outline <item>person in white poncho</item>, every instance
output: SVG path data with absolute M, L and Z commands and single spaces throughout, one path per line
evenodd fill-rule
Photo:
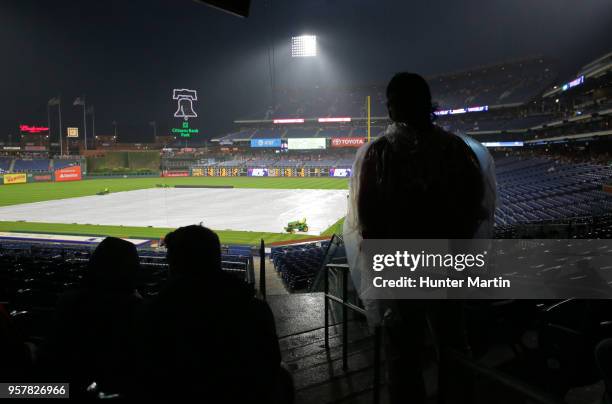
M 493 160 L 487 150 L 478 142 L 468 137 L 451 134 L 433 124 L 434 110 L 428 85 L 422 77 L 409 73 L 399 73 L 393 77 L 387 88 L 387 106 L 392 123 L 381 137 L 365 145 L 358 151 L 352 172 L 348 211 L 344 224 L 343 235 L 352 278 L 357 290 L 363 290 L 362 279 L 370 277 L 362 271 L 372 271 L 365 263 L 361 249 L 362 239 L 455 239 L 488 238 L 492 236 L 496 194 Z M 384 330 L 386 357 L 391 402 L 424 402 L 426 397 L 419 357 L 423 350 L 423 336 L 429 325 L 440 354 L 447 346 L 469 353 L 462 316 L 462 304 L 447 301 L 380 300 L 364 300 L 370 325 L 382 325 Z M 439 395 L 443 399 L 449 365 L 441 353 Z M 458 401 L 465 401 L 470 399 L 460 395 L 453 398 Z M 459 382 L 456 373 L 453 380 Z

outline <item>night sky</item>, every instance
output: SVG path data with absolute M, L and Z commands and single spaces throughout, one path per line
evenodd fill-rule
M 19 123 L 47 125 L 47 100 L 61 93 L 64 125 L 81 126 L 82 109 L 71 104 L 78 95 L 85 95 L 87 103 L 96 106 L 96 134 L 110 134 L 116 120 L 121 141 L 144 141 L 152 136 L 150 121 L 157 121 L 159 135 L 178 122 L 172 115 L 177 105 L 170 97 L 173 88 L 192 88 L 198 91 L 199 101 L 195 104 L 199 117 L 192 122 L 204 136 L 216 136 L 233 128 L 232 120 L 263 110 L 271 103 L 269 51 L 273 43 L 276 87 L 327 85 L 357 85 L 386 82 L 394 72 L 408 70 L 428 75 L 453 71 L 519 57 L 539 55 L 557 59 L 561 73 L 569 75 L 591 59 L 612 50 L 612 0 L 463 0 L 459 1 L 319 0 L 253 0 L 249 19 L 241 19 L 188 0 L 53 0 L 0 0 L 0 141 L 16 136 Z M 316 60 L 289 58 L 290 36 L 304 33 L 318 35 L 320 55 Z M 54 107 L 51 121 L 55 129 L 57 117 Z

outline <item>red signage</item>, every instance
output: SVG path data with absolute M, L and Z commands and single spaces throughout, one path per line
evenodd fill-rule
M 82 179 L 81 166 L 72 166 L 56 170 L 54 174 L 56 182 L 73 181 L 80 180 Z
M 189 171 L 163 171 L 162 173 L 162 177 L 187 177 L 190 175 Z
M 50 131 L 48 127 L 37 126 L 21 125 L 19 127 L 21 132 L 25 132 L 29 133 L 34 134 Z
M 45 151 L 47 150 L 46 146 L 38 146 L 26 145 L 24 149 L 26 150 L 24 151 Z
M 365 144 L 365 138 L 359 137 L 344 137 L 342 138 L 332 138 L 331 141 L 331 147 L 352 147 L 357 148 Z
M 47 174 L 48 175 L 34 175 L 33 178 L 36 181 L 51 181 L 52 179 L 51 175 Z

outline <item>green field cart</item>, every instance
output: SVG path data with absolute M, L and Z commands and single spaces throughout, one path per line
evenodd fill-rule
M 285 231 L 289 233 L 302 232 L 308 232 L 308 226 L 306 222 L 306 218 L 303 218 L 305 219 L 289 222 L 288 224 L 285 228 Z

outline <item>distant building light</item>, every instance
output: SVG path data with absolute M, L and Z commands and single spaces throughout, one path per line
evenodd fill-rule
M 289 119 L 274 119 L 273 122 L 274 124 L 278 124 L 297 123 L 304 123 L 305 121 L 304 119 L 300 118 L 293 118 Z
M 312 35 L 301 35 L 303 36 L 291 37 L 291 57 L 313 57 L 317 55 L 317 43 L 316 36 Z
M 318 122 L 321 123 L 340 122 L 351 122 L 351 118 L 349 117 L 329 117 L 325 118 L 318 118 Z

